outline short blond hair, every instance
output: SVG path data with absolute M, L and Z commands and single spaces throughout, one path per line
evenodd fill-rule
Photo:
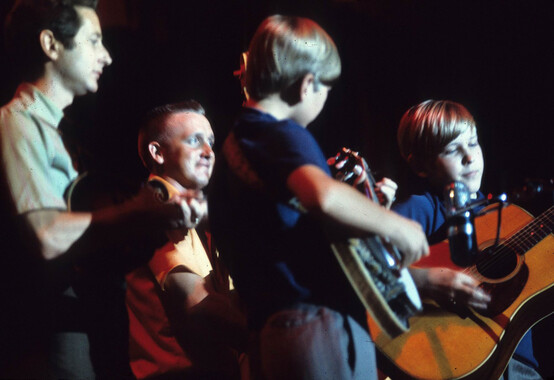
M 261 100 L 272 94 L 285 91 L 309 73 L 313 74 L 317 82 L 330 85 L 337 80 L 341 72 L 341 61 L 335 44 L 329 35 L 315 22 L 306 18 L 287 16 L 275 15 L 267 18 L 260 24 L 250 43 L 248 54 L 248 63 L 246 71 L 246 87 L 249 94 L 254 100 Z
M 397 134 L 397 139 L 400 152 L 402 156 L 410 165 L 414 171 L 419 172 L 425 171 L 428 166 L 435 160 L 440 152 L 452 141 L 469 128 L 476 129 L 476 124 L 473 117 L 463 105 L 449 100 L 427 100 L 410 108 L 403 116 L 400 122 Z

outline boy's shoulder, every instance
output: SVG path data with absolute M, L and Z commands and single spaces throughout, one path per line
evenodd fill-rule
M 405 199 L 393 205 L 392 209 L 396 212 L 411 219 L 420 221 L 428 219 L 432 216 L 436 215 L 437 211 L 441 209 L 442 205 L 442 201 L 439 195 L 438 195 L 428 191 L 422 193 L 412 194 Z
M 291 119 L 285 119 L 279 120 L 270 114 L 254 108 L 245 107 L 241 113 L 235 124 L 236 133 L 249 133 L 253 132 L 257 134 L 272 135 L 276 138 L 280 135 L 292 134 L 297 136 L 306 134 L 311 135 L 306 129 Z

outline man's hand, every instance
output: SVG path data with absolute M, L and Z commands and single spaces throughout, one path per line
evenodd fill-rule
M 190 229 L 196 227 L 199 223 L 207 218 L 207 203 L 202 191 L 193 191 L 189 190 L 180 194 L 178 197 L 170 200 L 170 201 L 178 203 L 182 208 L 185 227 Z
M 188 215 L 190 220 L 190 210 L 186 207 L 182 207 L 180 198 L 166 202 L 160 202 L 153 189 L 148 186 L 144 186 L 137 195 L 122 205 L 123 211 L 127 211 L 133 218 L 139 224 L 160 230 L 167 230 L 185 227 L 186 223 L 185 217 Z

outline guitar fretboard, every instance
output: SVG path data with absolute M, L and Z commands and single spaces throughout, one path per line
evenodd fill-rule
M 536 218 L 507 240 L 504 244 L 520 254 L 524 254 L 553 232 L 554 224 L 554 206 L 553 206 Z

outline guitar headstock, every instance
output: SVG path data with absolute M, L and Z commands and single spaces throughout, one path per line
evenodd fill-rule
M 239 79 L 241 86 L 241 91 L 244 97 L 244 99 L 243 106 L 245 102 L 249 100 L 249 95 L 246 88 L 246 73 L 248 58 L 248 52 L 242 52 L 240 58 L 240 62 L 239 69 L 233 72 L 233 76 L 237 77 Z
M 354 184 L 355 180 L 365 171 L 369 175 L 369 170 L 366 162 L 357 152 L 345 147 L 343 147 L 336 155 L 330 158 L 327 162 L 331 167 L 335 179 L 345 183 Z

